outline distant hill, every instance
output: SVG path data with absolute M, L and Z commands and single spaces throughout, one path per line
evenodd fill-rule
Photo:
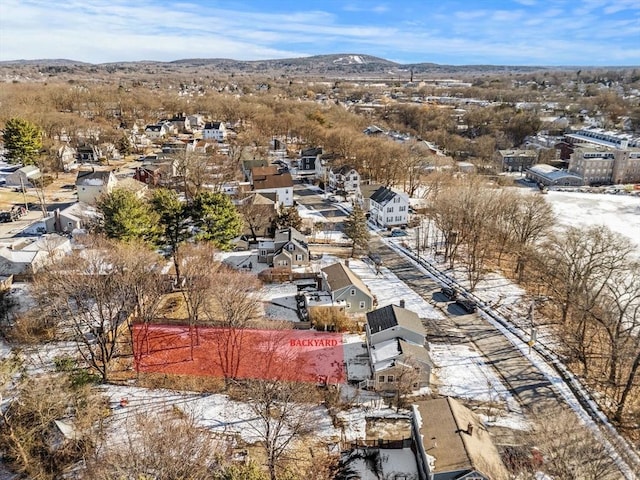
M 0 68 L 15 67 L 29 67 L 38 69 L 44 73 L 107 73 L 143 71 L 149 73 L 185 73 L 185 74 L 214 72 L 225 73 L 260 73 L 271 75 L 275 74 L 301 76 L 323 76 L 331 78 L 363 77 L 372 78 L 383 78 L 396 77 L 409 79 L 411 73 L 425 75 L 445 75 L 502 72 L 528 72 L 542 70 L 564 70 L 573 68 L 522 66 L 475 65 L 454 66 L 431 63 L 402 64 L 370 55 L 345 53 L 293 58 L 247 61 L 219 58 L 205 58 L 183 59 L 167 62 L 150 61 L 118 62 L 95 64 L 65 59 L 19 60 L 0 62 Z

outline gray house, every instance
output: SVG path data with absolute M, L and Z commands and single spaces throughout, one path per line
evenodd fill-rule
M 395 338 L 400 338 L 418 345 L 426 345 L 426 331 L 420 319 L 416 313 L 400 306 L 393 305 L 389 305 L 367 313 L 366 334 L 368 344 L 373 345 Z
M 258 244 L 258 262 L 262 263 L 266 263 L 275 267 L 288 269 L 305 266 L 309 266 L 310 257 L 306 237 L 295 229 L 291 228 L 283 229 L 276 231 L 275 238 L 260 240 Z
M 367 347 L 369 355 L 371 370 L 371 380 L 363 382 L 365 387 L 372 387 L 376 390 L 391 392 L 406 388 L 418 389 L 429 385 L 433 364 L 426 346 L 426 331 L 417 314 L 400 306 L 389 305 L 367 313 L 366 327 Z
M 365 313 L 369 311 L 373 308 L 373 296 L 362 280 L 345 265 L 341 263 L 337 263 L 321 269 L 322 290 L 330 292 L 334 304 L 344 303 L 345 312 L 354 313 Z

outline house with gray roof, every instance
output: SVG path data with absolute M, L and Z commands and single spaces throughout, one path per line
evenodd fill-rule
M 42 175 L 40 170 L 37 166 L 31 165 L 27 165 L 20 168 L 9 174 L 5 177 L 6 185 L 9 186 L 19 186 L 28 187 L 32 186 L 34 182 L 41 178 Z
M 328 174 L 328 185 L 330 190 L 347 195 L 356 193 L 359 187 L 360 181 L 360 175 L 352 166 L 346 165 L 335 168 L 330 168 Z
M 404 193 L 399 192 L 383 186 L 377 189 L 370 197 L 369 202 L 369 219 L 380 227 L 389 228 L 407 226 L 409 218 L 409 197 Z
M 321 270 L 321 278 L 322 290 L 330 292 L 334 305 L 340 304 L 344 304 L 345 311 L 349 313 L 365 313 L 372 309 L 374 300 L 373 296 L 369 290 L 359 277 L 346 265 L 341 263 L 336 263 Z
M 427 349 L 426 330 L 417 314 L 401 306 L 389 305 L 367 313 L 366 334 L 366 343 L 371 369 L 371 379 L 363 382 L 363 386 L 380 391 L 395 391 L 410 387 L 416 390 L 423 387 L 429 386 L 433 364 Z M 411 385 L 403 384 L 407 382 Z
M 308 266 L 310 261 L 310 255 L 306 237 L 294 228 L 289 228 L 277 230 L 273 239 L 263 239 L 258 242 L 258 263 L 266 263 L 274 267 L 290 270 L 294 268 Z
M 365 328 L 366 329 L 367 341 L 371 346 L 388 340 L 394 338 L 401 338 L 418 345 L 426 345 L 426 330 L 417 314 L 412 311 L 397 305 L 388 305 L 366 313 L 367 321 Z

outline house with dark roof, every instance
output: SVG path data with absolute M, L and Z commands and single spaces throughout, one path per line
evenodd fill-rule
M 162 138 L 169 134 L 169 130 L 167 129 L 167 125 L 164 123 L 160 123 L 156 124 L 152 124 L 145 126 L 144 133 L 148 138 L 153 140 Z
M 345 311 L 351 313 L 365 313 L 372 309 L 374 300 L 373 296 L 366 285 L 362 281 L 347 265 L 340 263 L 336 263 L 321 270 L 321 280 L 322 290 L 330 292 L 333 305 L 344 304 Z
M 94 205 L 101 196 L 112 192 L 117 183 L 117 179 L 111 170 L 99 170 L 93 169 L 91 170 L 82 170 L 78 171 L 75 184 L 77 189 L 78 201 Z
M 297 173 L 301 175 L 315 175 L 319 173 L 321 165 L 321 157 L 324 150 L 320 147 L 312 147 L 300 151 L 298 162 L 298 168 Z
M 397 305 L 388 305 L 367 313 L 367 322 L 365 327 L 366 331 L 367 341 L 371 346 L 394 338 L 401 338 L 405 340 L 421 346 L 426 344 L 426 330 L 417 314 L 412 311 Z
M 497 449 L 481 419 L 470 410 L 453 398 L 446 397 L 417 402 L 413 407 L 412 430 L 412 437 L 418 465 L 418 479 L 425 480 L 506 480 L 510 477 Z
M 389 305 L 367 313 L 366 334 L 366 343 L 371 369 L 371 380 L 363 382 L 363 386 L 382 391 L 395 391 L 408 388 L 418 389 L 429 385 L 433 365 L 427 349 L 426 331 L 418 315 L 402 306 Z
M 225 125 L 223 122 L 215 121 L 213 122 L 206 122 L 202 131 L 203 139 L 208 140 L 214 140 L 218 142 L 224 142 L 227 136 L 227 130 Z
M 348 194 L 354 194 L 358 189 L 360 182 L 360 175 L 352 166 L 346 165 L 329 169 L 328 174 L 328 185 L 330 190 L 341 193 Z
M 258 242 L 258 263 L 266 263 L 271 266 L 291 270 L 292 268 L 308 266 L 310 261 L 310 255 L 306 237 L 294 228 L 290 227 L 276 231 L 275 235 L 273 239 L 263 239 Z
M 380 227 L 389 228 L 404 226 L 408 225 L 409 205 L 409 199 L 407 195 L 384 186 L 378 188 L 371 196 L 369 200 L 369 219 Z

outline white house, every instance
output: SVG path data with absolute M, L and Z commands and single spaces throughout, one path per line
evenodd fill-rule
M 328 181 L 329 187 L 332 191 L 343 192 L 350 194 L 354 193 L 358 190 L 360 182 L 360 176 L 356 170 L 352 167 L 347 165 L 336 168 L 331 168 L 328 173 Z
M 219 142 L 224 142 L 227 136 L 227 131 L 224 122 L 207 122 L 204 127 L 202 133 L 202 138 L 205 140 L 210 139 L 215 140 Z
M 276 193 L 277 202 L 281 205 L 286 206 L 293 206 L 293 180 L 289 172 L 267 175 L 252 178 L 253 184 L 253 191 L 261 193 Z
M 162 138 L 166 136 L 169 132 L 165 123 L 159 123 L 161 124 L 146 125 L 144 132 L 147 137 L 148 138 L 153 140 Z
M 91 170 L 82 170 L 78 172 L 76 180 L 76 185 L 78 197 L 78 201 L 94 205 L 100 196 L 111 193 L 118 181 L 112 171 L 98 170 L 93 169 Z
M 18 277 L 22 275 L 31 275 L 35 273 L 44 266 L 71 251 L 71 242 L 68 237 L 55 234 L 48 234 L 40 237 L 12 238 L 9 243 L 6 243 L 0 246 L 0 269 L 3 275 L 13 275 Z
M 375 222 L 379 227 L 389 228 L 403 226 L 407 225 L 408 221 L 409 207 L 409 199 L 407 195 L 393 190 L 386 187 L 379 187 L 371 196 L 369 200 L 369 205 L 370 221 Z

